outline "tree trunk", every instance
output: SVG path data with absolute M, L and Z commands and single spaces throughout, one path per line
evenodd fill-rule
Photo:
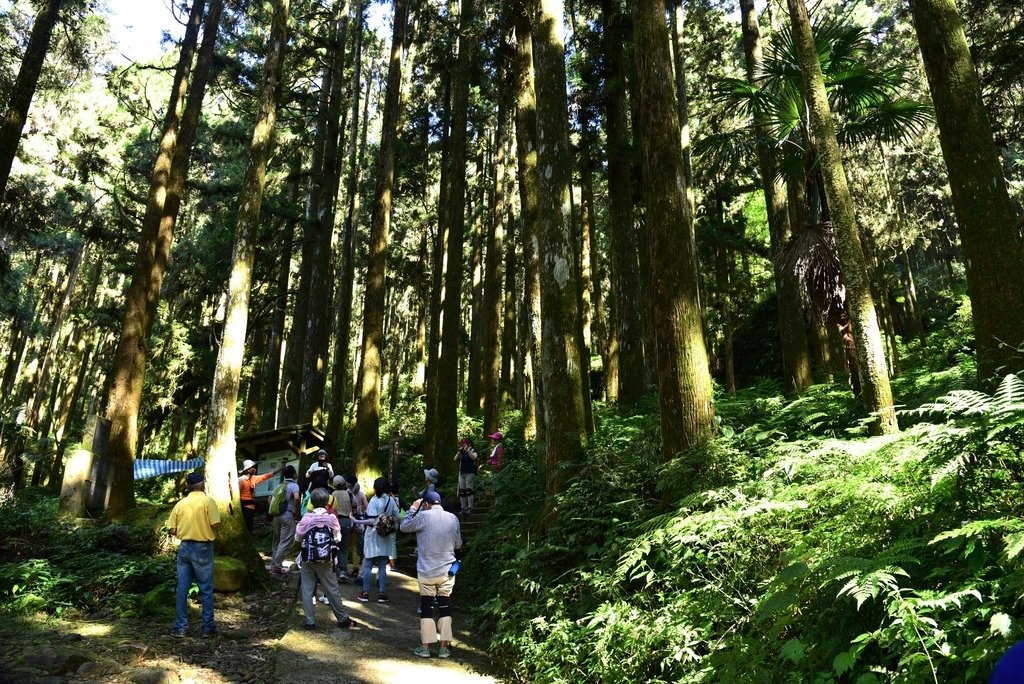
M 778 306 L 778 318 L 783 370 L 783 387 L 787 396 L 797 396 L 813 383 L 810 351 L 799 287 L 795 274 L 786 271 L 782 266 L 782 254 L 792 234 L 784 189 L 781 179 L 777 179 L 777 162 L 773 150 L 766 144 L 758 144 L 758 169 L 765 198 L 773 265 L 773 270 Z M 740 0 L 744 50 L 747 80 L 752 85 L 759 85 L 758 75 L 762 61 L 762 50 L 757 18 L 754 8 L 754 0 Z M 767 124 L 765 114 L 757 109 L 754 115 L 754 131 L 759 140 L 767 139 Z
M 1021 222 L 1010 200 L 982 98 L 980 85 L 954 0 L 912 0 L 910 4 L 935 110 L 963 250 L 977 345 L 977 363 L 980 379 L 991 387 L 1007 373 L 1021 370 L 1024 357 L 1024 238 L 1021 231 Z
M 481 325 L 483 354 L 481 383 L 483 392 L 484 420 L 483 424 L 485 435 L 499 430 L 503 341 L 499 334 L 499 326 L 503 323 L 502 312 L 503 267 L 505 258 L 506 178 L 506 151 L 508 140 L 511 90 L 512 82 L 507 78 L 508 60 L 507 46 L 503 43 L 500 49 L 501 69 L 500 88 L 494 146 L 495 153 L 493 213 L 487 236 L 483 316 Z
M 133 465 L 138 434 L 138 418 L 144 380 L 147 343 L 155 316 L 163 277 L 169 260 L 173 233 L 187 174 L 187 169 L 212 61 L 223 1 L 212 0 L 205 21 L 201 21 L 205 4 L 204 0 L 195 0 L 190 14 L 166 116 L 158 156 L 154 167 L 132 280 L 125 298 L 125 312 L 112 375 L 107 414 L 112 422 L 108 450 L 110 468 L 108 517 L 118 521 L 134 504 Z M 203 25 L 203 41 L 193 76 L 191 68 L 201 22 Z M 184 113 L 180 108 L 188 93 Z
M 381 473 L 375 466 L 379 439 L 384 310 L 386 291 L 387 257 L 395 167 L 396 146 L 401 103 L 402 77 L 402 60 L 407 18 L 407 0 L 395 0 L 391 50 L 381 131 L 381 139 L 377 166 L 375 198 L 372 212 L 364 295 L 363 334 L 358 380 L 357 414 L 353 438 L 353 446 L 357 473 L 363 481 Z
M 514 232 L 515 220 L 510 209 L 506 218 L 507 233 L 505 241 L 504 270 L 504 302 L 502 308 L 502 315 L 500 373 L 498 405 L 511 403 L 513 398 L 513 387 L 522 371 L 518 362 L 519 357 L 516 353 L 518 334 L 518 305 L 516 274 L 518 266 Z M 511 204 L 509 192 L 506 188 L 506 206 Z M 511 150 L 510 144 L 506 152 L 506 159 Z
M 652 321 L 655 335 L 658 387 L 664 458 L 669 459 L 690 447 L 707 441 L 711 437 L 713 415 L 712 386 L 703 334 L 698 292 L 698 263 L 691 225 L 693 220 L 687 201 L 687 183 L 683 161 L 677 103 L 672 80 L 668 31 L 665 22 L 663 0 L 638 0 L 632 3 L 637 80 L 635 93 L 647 209 L 648 251 L 651 268 Z
M 534 437 L 542 444 L 546 438 L 546 424 L 543 409 L 543 379 L 539 371 L 541 339 L 540 267 L 538 249 L 538 206 L 537 109 L 534 74 L 532 25 L 522 2 L 514 2 L 513 6 L 516 42 L 515 73 L 517 168 L 521 213 L 520 217 L 524 272 L 523 297 L 525 352 L 523 366 L 524 374 L 524 406 L 524 430 L 527 437 Z
M 461 330 L 461 311 L 463 272 L 463 257 L 466 203 L 466 169 L 470 72 L 475 60 L 475 42 L 479 40 L 472 29 L 475 19 L 475 0 L 462 0 L 460 21 L 458 58 L 453 79 L 453 92 L 448 179 L 446 257 L 443 305 L 440 328 L 440 346 L 438 355 L 436 384 L 431 390 L 436 393 L 436 411 L 433 441 L 425 458 L 425 464 L 436 467 L 444 473 L 452 468 L 452 459 L 444 457 L 455 445 L 457 440 L 456 429 L 459 383 L 459 338 Z
M 353 303 L 355 256 L 355 219 L 360 204 L 358 187 L 362 169 L 358 145 L 360 122 L 365 129 L 367 125 L 366 117 L 359 117 L 362 64 L 362 46 L 364 1 L 360 0 L 356 7 L 355 41 L 353 53 L 352 102 L 351 123 L 347 145 L 348 171 L 346 182 L 346 211 L 342 231 L 340 255 L 341 275 L 336 303 L 337 319 L 336 324 L 334 357 L 332 365 L 332 391 L 329 406 L 326 436 L 331 443 L 339 446 L 342 431 L 347 425 L 347 406 L 350 396 L 349 391 L 351 336 L 351 323 Z M 364 99 L 364 106 L 369 100 L 369 90 Z M 372 79 L 367 79 L 368 87 Z
M 323 130 L 323 155 L 319 174 L 314 175 L 310 190 L 308 221 L 312 222 L 312 269 L 310 273 L 308 297 L 309 305 L 306 313 L 299 420 L 325 428 L 324 397 L 327 377 L 328 351 L 332 323 L 329 314 L 333 288 L 332 251 L 336 203 L 341 171 L 339 148 L 340 129 L 339 124 L 342 112 L 346 39 L 350 8 L 350 3 L 346 0 L 336 3 L 331 49 L 328 55 L 330 72 L 326 118 Z
M 4 199 L 11 170 L 31 103 L 35 92 L 49 46 L 51 36 L 57 21 L 59 12 L 64 0 L 43 0 L 36 14 L 28 44 L 15 82 L 11 90 L 7 108 L 0 124 L 0 203 Z
M 583 396 L 583 361 L 579 334 L 579 274 L 575 269 L 570 193 L 572 171 L 568 129 L 563 12 L 563 0 L 541 0 L 533 29 L 538 153 L 537 198 L 537 232 L 540 263 L 540 284 L 542 333 L 541 344 L 541 371 L 543 378 L 545 423 L 548 427 L 545 444 L 548 505 L 547 516 L 553 515 L 553 496 L 563 491 L 568 472 L 563 465 L 578 456 L 588 432 Z
M 280 72 L 287 43 L 290 0 L 275 0 L 259 98 L 259 113 L 254 128 L 246 174 L 241 187 L 223 336 L 214 373 L 208 424 L 209 445 L 205 468 L 207 493 L 217 502 L 223 521 L 218 532 L 218 543 L 248 565 L 251 576 L 262 577 L 264 568 L 242 518 L 237 479 L 235 424 L 236 409 L 247 327 L 255 250 L 255 236 L 259 223 L 268 161 L 274 144 L 274 133 Z
M 282 371 L 282 343 L 284 339 L 295 230 L 299 220 L 288 218 L 281 233 L 279 252 L 280 260 L 277 273 L 273 311 L 270 325 L 264 386 L 264 392 L 259 429 L 264 430 L 274 428 L 281 423 L 278 414 L 279 399 L 284 392 L 281 385 Z M 297 206 L 300 189 L 301 162 L 297 154 L 292 164 L 290 193 L 291 205 Z
M 696 208 L 692 164 L 691 130 L 689 120 L 685 57 L 683 50 L 683 28 L 685 24 L 685 10 L 682 0 L 666 0 L 666 8 L 670 13 L 672 56 L 674 64 L 674 74 L 680 129 L 680 138 L 687 191 L 686 199 L 691 217 L 695 214 Z M 691 221 L 691 232 L 693 229 L 693 222 Z M 694 233 L 692 240 L 697 240 Z
M 820 170 L 824 181 L 846 293 L 857 356 L 863 401 L 869 413 L 878 416 L 871 424 L 871 431 L 876 434 L 889 434 L 898 430 L 882 340 L 878 324 L 864 256 L 841 156 L 836 139 L 828 100 L 804 0 L 787 0 L 800 64 L 813 144 L 818 153 Z
M 647 373 L 644 358 L 643 335 L 643 288 L 641 284 L 638 250 L 639 246 L 633 211 L 633 181 L 631 165 L 632 149 L 629 130 L 625 68 L 626 62 L 625 45 L 628 40 L 628 19 L 617 0 L 602 0 L 604 31 L 606 106 L 605 124 L 606 128 L 608 165 L 609 224 L 611 275 L 615 314 L 613 336 L 616 342 L 613 346 L 618 354 L 610 354 L 611 364 L 605 375 L 610 399 L 615 398 L 622 406 L 633 407 L 645 395 Z

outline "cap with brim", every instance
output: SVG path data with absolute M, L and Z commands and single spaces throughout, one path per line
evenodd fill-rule
M 436 491 L 432 491 L 426 493 L 423 498 L 425 502 L 433 504 L 440 503 L 441 499 L 440 495 Z
M 488 436 L 490 437 L 488 438 L 499 441 L 503 439 L 503 434 L 500 432 L 496 432 Z
M 426 469 L 422 472 L 424 472 L 425 479 L 426 479 L 432 482 L 436 482 L 438 477 L 438 471 L 435 469 Z
M 204 478 L 203 474 L 194 472 L 188 475 L 186 479 L 186 483 L 190 487 L 204 482 Z
M 246 471 L 251 468 L 256 467 L 257 464 L 251 460 L 247 459 L 243 461 L 243 463 L 240 472 L 240 474 Z
M 336 475 L 333 479 L 333 484 L 336 488 L 343 489 L 347 489 L 349 485 L 348 484 L 345 479 L 342 475 Z

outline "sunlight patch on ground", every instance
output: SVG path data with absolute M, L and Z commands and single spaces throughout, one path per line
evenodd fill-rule
M 110 624 L 100 623 L 87 624 L 89 623 L 81 625 L 74 630 L 75 632 L 83 637 L 101 637 L 109 635 L 112 631 L 112 627 Z

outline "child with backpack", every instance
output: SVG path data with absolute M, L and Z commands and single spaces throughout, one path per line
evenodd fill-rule
M 295 541 L 301 542 L 300 584 L 305 621 L 304 628 L 308 630 L 316 630 L 314 594 L 316 584 L 320 584 L 337 621 L 338 628 L 350 628 L 356 624 L 344 609 L 337 579 L 332 566 L 334 547 L 341 540 L 340 526 L 336 515 L 327 511 L 326 505 L 330 496 L 326 489 L 319 488 L 312 491 L 310 497 L 314 507 L 311 513 L 303 516 L 296 526 Z

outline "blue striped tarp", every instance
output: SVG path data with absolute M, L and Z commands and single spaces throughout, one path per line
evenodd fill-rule
M 161 459 L 135 459 L 134 464 L 134 479 L 139 480 L 162 475 L 193 470 L 204 465 L 203 457 L 184 461 Z

